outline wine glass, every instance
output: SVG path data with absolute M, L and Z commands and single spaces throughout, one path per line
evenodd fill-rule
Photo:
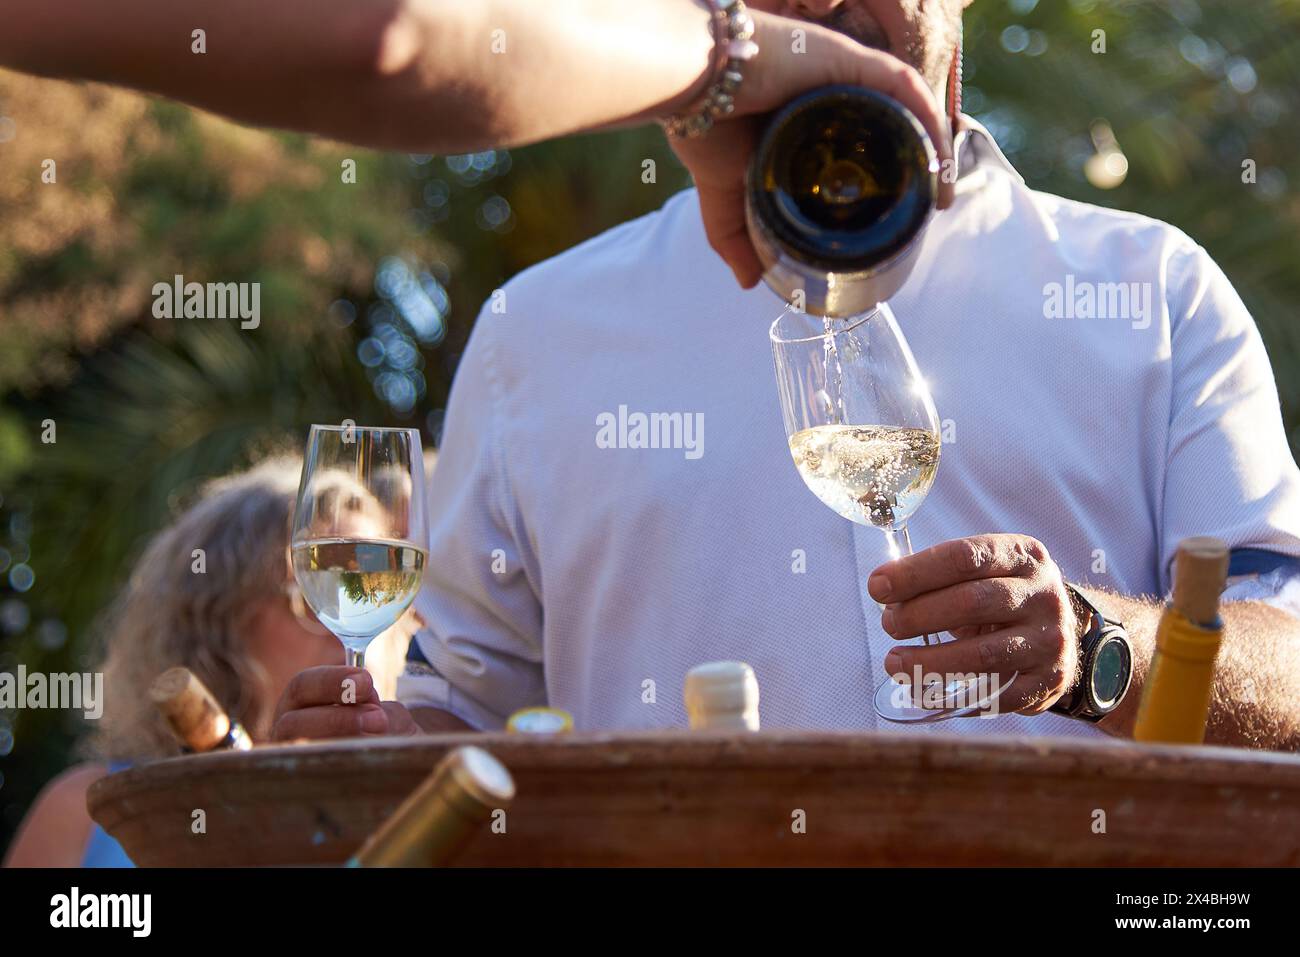
M 907 524 L 930 490 L 938 468 L 941 444 L 937 412 L 925 382 L 888 304 L 880 303 L 874 310 L 848 319 L 820 318 L 790 308 L 773 323 L 770 332 L 783 419 L 795 465 L 808 488 L 826 505 L 848 520 L 883 531 L 892 558 L 913 553 Z M 884 719 L 897 722 L 931 721 L 971 714 L 988 702 L 970 702 L 974 683 L 955 680 L 910 687 L 887 677 L 875 694 L 875 710 Z M 937 641 L 926 634 L 924 645 Z
M 291 552 L 294 575 L 305 600 L 322 624 L 343 643 L 349 666 L 364 667 L 364 650 L 374 638 L 395 624 L 410 605 L 419 588 L 427 554 L 428 530 L 422 448 L 418 431 L 410 429 L 312 425 L 309 433 L 293 522 Z

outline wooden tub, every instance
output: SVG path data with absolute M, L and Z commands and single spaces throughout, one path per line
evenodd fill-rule
M 425 776 L 448 749 L 469 742 L 489 750 L 510 768 L 519 789 L 502 834 L 480 833 L 459 863 L 471 865 L 1146 865 L 1213 866 L 1300 864 L 1300 756 L 1205 747 L 1157 747 L 1107 741 L 997 739 L 889 734 L 771 733 L 731 736 L 681 732 L 584 734 L 552 739 L 496 734 L 463 734 L 287 745 L 166 760 L 112 775 L 93 785 L 87 801 L 92 815 L 141 866 L 198 866 L 331 864 L 342 862 Z M 196 810 L 204 811 L 206 833 L 192 833 Z

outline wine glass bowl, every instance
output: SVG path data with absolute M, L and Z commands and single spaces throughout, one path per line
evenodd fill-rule
M 409 607 L 419 588 L 426 559 L 428 533 L 422 453 L 418 431 L 406 429 L 313 425 L 309 433 L 294 517 L 291 550 L 293 571 L 304 599 L 319 621 L 345 645 L 349 664 L 362 667 L 364 651 L 372 639 L 396 623 Z
M 898 547 L 894 533 L 902 533 L 934 482 L 940 454 L 939 421 L 930 393 L 890 310 L 883 304 L 871 312 L 848 320 L 816 318 L 790 309 L 773 323 L 771 337 L 784 422 L 796 468 L 814 495 L 846 519 L 885 530 L 893 551 Z

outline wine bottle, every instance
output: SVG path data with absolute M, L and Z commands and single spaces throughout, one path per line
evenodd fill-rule
M 1229 561 L 1228 545 L 1216 538 L 1196 537 L 1181 541 L 1175 559 L 1173 596 L 1158 625 L 1156 647 L 1144 688 L 1133 732 L 1134 740 L 1148 742 L 1203 743 L 1212 694 L 1215 662 L 1222 638 L 1222 623 L 1218 613 L 1219 598 L 1225 583 Z
M 252 746 L 252 740 L 242 726 L 231 720 L 210 691 L 194 673 L 183 667 L 174 667 L 164 672 L 155 679 L 149 690 L 149 696 L 163 716 L 182 749 L 185 753 L 202 753 L 218 750 L 249 750 Z
M 758 704 L 759 692 L 755 673 L 748 664 L 734 661 L 718 661 L 696 666 L 687 673 L 684 685 L 684 698 L 690 726 L 694 730 L 727 731 L 758 731 L 760 727 Z
M 778 295 L 816 316 L 845 317 L 866 312 L 895 293 L 911 271 L 938 194 L 938 163 L 935 149 L 921 123 L 905 107 L 881 93 L 857 86 L 835 85 L 805 93 L 774 114 L 765 127 L 748 171 L 746 191 L 747 226 L 770 285 Z
M 462 746 L 448 753 L 425 780 L 365 842 L 347 865 L 351 867 L 426 867 L 445 866 L 454 860 L 497 811 L 505 809 L 513 799 L 516 787 L 508 770 L 485 750 L 471 746 Z

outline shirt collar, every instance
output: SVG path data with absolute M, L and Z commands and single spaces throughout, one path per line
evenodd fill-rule
M 961 127 L 955 139 L 955 151 L 958 158 L 958 181 L 956 185 L 958 193 L 979 188 L 986 180 L 990 167 L 998 167 L 1023 184 L 1024 180 L 1000 149 L 990 132 L 978 121 L 966 114 L 961 114 Z

